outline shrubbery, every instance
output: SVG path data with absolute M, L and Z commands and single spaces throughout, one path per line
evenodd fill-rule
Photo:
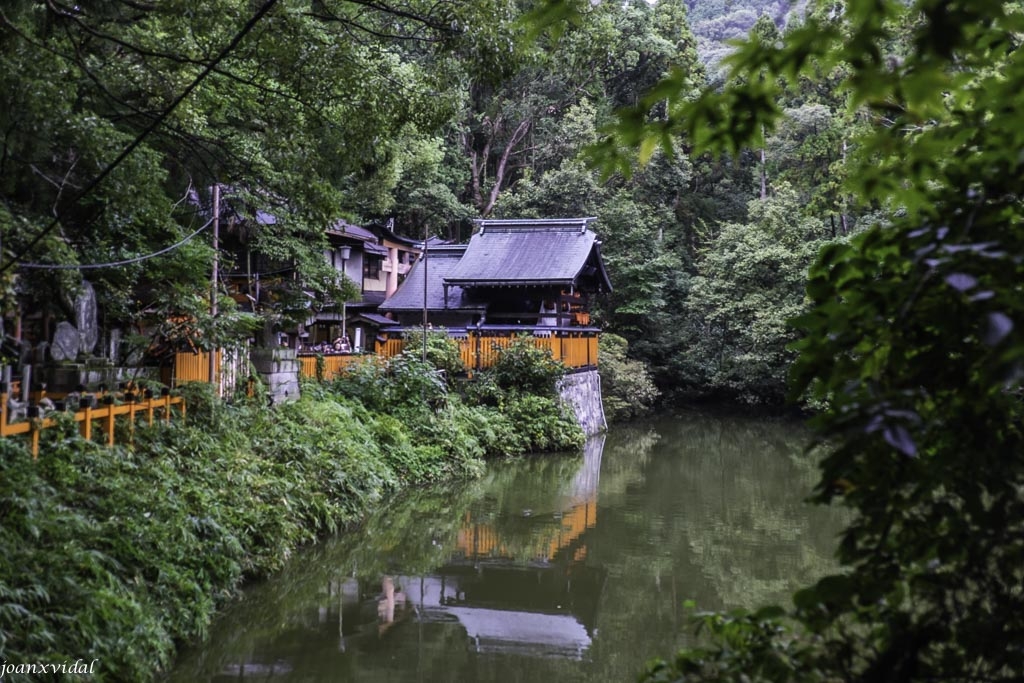
M 537 347 L 530 336 L 521 336 L 514 339 L 508 347 L 500 349 L 495 365 L 486 372 L 500 388 L 506 391 L 551 396 L 555 394 L 555 381 L 567 372 L 565 366 L 553 358 L 550 349 Z
M 652 380 L 648 367 L 643 362 L 627 357 L 628 343 L 623 337 L 605 332 L 599 339 L 599 349 L 601 361 L 599 368 L 603 401 L 606 418 L 609 422 L 623 421 L 640 417 L 650 412 L 660 393 Z
M 0 660 L 17 662 L 74 660 L 85 655 L 100 659 L 103 679 L 145 681 L 170 663 L 176 643 L 202 636 L 213 613 L 247 577 L 262 576 L 279 568 L 296 548 L 357 519 L 371 505 L 401 485 L 479 474 L 485 457 L 574 448 L 582 444 L 582 431 L 554 398 L 502 390 L 501 407 L 469 404 L 449 390 L 435 367 L 410 352 L 385 364 L 365 363 L 332 384 L 306 383 L 301 400 L 268 409 L 262 395 L 230 405 L 215 400 L 205 384 L 187 387 L 189 421 L 136 430 L 134 448 L 109 448 L 79 439 L 74 422 L 44 431 L 41 457 L 34 463 L 21 439 L 0 439 L 0 613 Z

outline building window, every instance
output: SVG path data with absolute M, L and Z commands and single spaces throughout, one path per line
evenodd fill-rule
M 364 259 L 364 263 L 363 274 L 365 278 L 374 279 L 380 278 L 379 277 L 381 269 L 382 259 L 379 255 L 375 255 L 367 254 Z

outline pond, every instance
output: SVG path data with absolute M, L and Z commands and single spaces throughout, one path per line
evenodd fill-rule
M 693 600 L 699 610 L 786 604 L 791 591 L 831 571 L 842 514 L 803 503 L 815 480 L 815 463 L 803 452 L 809 436 L 798 423 L 770 419 L 687 414 L 614 428 L 605 436 L 590 440 L 583 454 L 547 455 L 493 463 L 481 480 L 408 492 L 375 512 L 361 526 L 301 552 L 278 576 L 251 588 L 212 625 L 208 643 L 182 653 L 169 681 L 633 681 L 648 657 L 669 655 L 691 637 L 692 627 L 683 601 Z

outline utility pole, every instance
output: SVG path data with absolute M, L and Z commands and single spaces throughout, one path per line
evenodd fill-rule
M 428 289 L 428 232 L 425 224 L 424 231 L 423 256 L 423 274 L 424 278 L 423 297 L 423 337 L 422 360 L 425 364 L 427 360 L 427 343 L 428 321 L 428 303 L 427 299 Z
M 213 228 L 212 247 L 213 251 L 211 281 L 210 308 L 212 324 L 215 324 L 218 311 L 217 297 L 218 293 L 218 276 L 219 260 L 218 256 L 219 244 L 219 229 L 220 197 L 219 182 L 215 182 L 213 189 Z M 218 398 L 220 397 L 220 386 L 217 376 L 217 348 L 209 348 L 209 380 L 214 386 L 214 390 Z

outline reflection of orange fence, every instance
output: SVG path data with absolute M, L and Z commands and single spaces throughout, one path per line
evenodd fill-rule
M 528 558 L 549 560 L 553 559 L 558 551 L 568 546 L 596 523 L 597 505 L 594 499 L 576 505 L 562 514 L 558 527 L 530 540 L 528 548 L 518 548 L 519 552 L 527 552 Z M 492 525 L 474 523 L 467 518 L 457 537 L 457 547 L 467 558 L 476 559 L 495 557 L 509 558 L 516 554 L 511 547 L 515 544 L 506 543 Z M 527 559 L 522 556 L 514 559 Z M 580 554 L 579 548 L 574 556 Z
M 166 421 L 170 420 L 172 406 L 179 406 L 183 420 L 187 411 L 184 398 L 166 393 L 160 396 L 153 396 L 151 391 L 141 395 L 126 391 L 117 398 L 112 394 L 86 395 L 81 399 L 79 409 L 72 413 L 75 422 L 80 423 L 81 436 L 88 441 L 92 438 L 93 421 L 102 420 L 101 430 L 106 434 L 106 444 L 111 447 L 114 443 L 115 418 L 120 415 L 129 415 L 129 442 L 133 436 L 137 416 L 145 416 L 148 425 L 152 425 L 157 416 Z M 8 393 L 0 393 L 0 437 L 29 434 L 33 459 L 38 457 L 40 432 L 57 424 L 54 418 L 41 416 L 39 405 L 27 406 L 27 419 L 8 424 Z M 97 399 L 102 403 L 98 406 L 93 406 Z M 123 402 L 115 403 L 118 398 Z

